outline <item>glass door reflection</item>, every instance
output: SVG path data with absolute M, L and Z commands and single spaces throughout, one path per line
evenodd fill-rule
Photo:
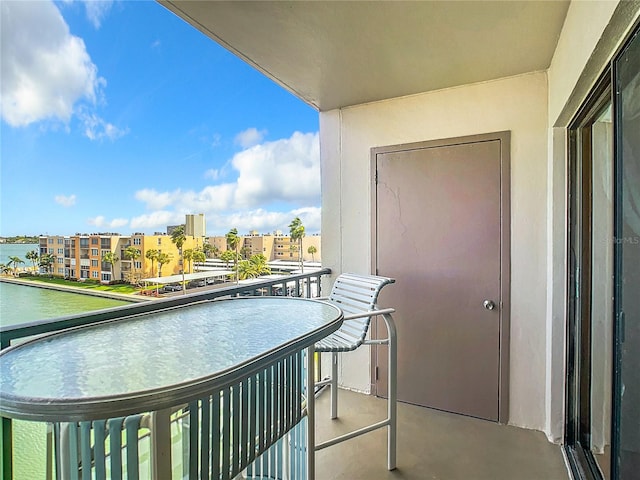
M 608 103 L 591 125 L 591 260 L 590 350 L 591 364 L 589 374 L 590 392 L 590 414 L 586 447 L 590 449 L 604 478 L 610 479 L 611 414 L 613 353 L 613 275 L 614 271 L 613 254 L 614 197 L 613 166 L 613 128 L 611 103 Z

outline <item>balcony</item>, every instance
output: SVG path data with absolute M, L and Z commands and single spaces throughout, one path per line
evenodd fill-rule
M 560 480 L 568 478 L 560 446 L 549 443 L 543 433 L 514 427 L 403 403 L 398 403 L 398 418 L 397 471 L 386 471 L 386 431 L 378 430 L 320 451 L 316 455 L 316 476 L 320 479 L 390 479 L 497 480 Z M 321 393 L 316 404 L 316 441 L 322 441 L 385 418 L 386 400 L 341 389 L 339 395 L 339 419 L 329 420 L 329 394 Z
M 449 480 L 464 479 L 568 479 L 559 445 L 550 444 L 541 432 L 527 430 L 406 404 L 398 404 L 398 434 L 397 471 L 389 472 L 386 468 L 386 432 L 378 430 L 316 453 L 316 479 L 400 478 L 413 479 L 438 478 Z M 341 389 L 340 396 L 339 419 L 331 421 L 328 414 L 329 395 L 320 390 L 316 404 L 316 439 L 318 443 L 385 417 L 386 400 Z M 200 294 L 182 295 L 167 299 L 173 306 L 186 305 L 195 301 L 233 295 L 258 295 L 271 294 L 293 282 L 292 294 L 308 296 L 322 293 L 306 287 L 310 280 L 319 286 L 321 277 L 330 271 L 325 269 L 318 272 L 289 276 L 284 280 L 273 280 L 257 282 L 250 285 L 225 287 Z M 86 324 L 108 321 L 125 314 L 142 313 L 154 309 L 154 302 L 146 302 L 129 307 L 120 307 L 87 314 L 34 323 L 27 326 L 5 327 L 1 330 L 4 349 L 12 340 Z M 137 434 L 141 451 L 140 478 L 149 478 L 149 425 L 143 418 Z M 3 418 L 3 439 L 10 439 L 4 454 L 18 455 L 21 447 L 17 441 L 12 442 L 11 421 Z M 189 423 L 184 419 L 189 416 L 178 408 L 172 415 L 171 432 L 188 432 Z M 186 468 L 189 452 L 183 448 L 172 455 L 174 475 Z M 121 444 L 123 469 L 127 469 L 127 446 Z M 3 462 L 5 477 L 11 461 L 5 457 Z M 297 476 L 288 477 L 297 480 Z

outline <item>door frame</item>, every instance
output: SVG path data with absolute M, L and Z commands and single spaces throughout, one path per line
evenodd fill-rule
M 612 103 L 612 91 L 611 72 L 608 67 L 601 76 L 567 129 L 567 225 L 566 244 L 567 258 L 566 285 L 565 386 L 565 405 L 563 445 L 568 461 L 568 467 L 576 478 L 602 479 L 598 464 L 582 437 L 591 432 L 591 386 L 592 320 L 591 316 L 592 302 L 592 232 L 593 226 L 592 209 L 592 144 L 591 127 L 597 115 L 607 103 Z M 611 234 L 615 225 L 610 225 Z
M 499 140 L 500 144 L 500 217 L 501 238 L 500 253 L 501 270 L 500 287 L 499 354 L 498 419 L 499 423 L 506 424 L 509 418 L 509 382 L 510 348 L 510 323 L 511 301 L 510 295 L 511 279 L 511 237 L 510 233 L 511 221 L 510 196 L 511 186 L 510 166 L 511 162 L 510 147 L 510 130 L 482 134 L 401 144 L 371 148 L 370 154 L 371 230 L 371 271 L 378 274 L 377 255 L 377 155 L 430 148 L 453 146 Z M 378 364 L 378 350 L 381 346 L 376 346 L 371 349 L 371 393 L 378 395 L 376 368 Z M 372 336 L 378 337 L 377 322 L 372 323 Z M 398 283 L 395 288 L 402 288 L 402 284 Z

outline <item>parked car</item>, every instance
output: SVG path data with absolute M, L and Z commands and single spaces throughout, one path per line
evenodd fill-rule
M 163 292 L 171 292 L 180 291 L 182 290 L 182 286 L 181 285 L 173 284 L 168 284 L 170 285 L 165 285 L 163 288 Z
M 207 286 L 205 280 L 201 279 L 203 280 L 194 280 L 188 283 L 187 288 L 195 288 Z

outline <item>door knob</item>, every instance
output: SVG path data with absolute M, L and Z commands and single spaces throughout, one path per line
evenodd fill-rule
M 483 307 L 488 310 L 494 310 L 496 306 L 494 302 L 491 300 L 485 300 L 483 303 Z

